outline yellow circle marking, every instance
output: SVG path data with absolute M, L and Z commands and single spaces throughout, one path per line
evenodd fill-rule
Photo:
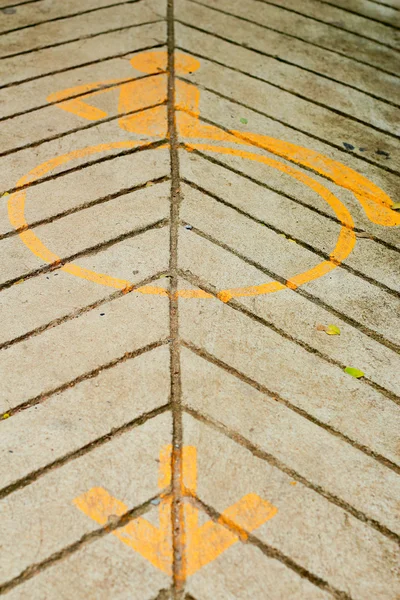
M 238 156 L 245 159 L 257 161 L 289 175 L 319 194 L 332 208 L 342 225 L 337 243 L 329 258 L 310 269 L 288 279 L 285 284 L 275 281 L 258 285 L 225 289 L 219 291 L 216 296 L 225 303 L 232 298 L 237 297 L 262 295 L 288 288 L 292 289 L 318 278 L 335 269 L 351 252 L 356 242 L 353 220 L 348 210 L 340 200 L 324 186 L 297 169 L 274 159 L 243 150 L 215 146 L 211 144 L 188 144 L 188 149 L 199 149 Z M 10 195 L 8 202 L 8 211 L 10 222 L 18 232 L 20 238 L 33 254 L 51 265 L 61 265 L 60 269 L 75 276 L 106 286 L 126 291 L 130 291 L 135 286 L 131 282 L 87 269 L 73 263 L 62 264 L 62 259 L 46 247 L 40 239 L 29 226 L 25 218 L 26 188 Z M 83 148 L 51 159 L 33 169 L 18 181 L 17 187 L 27 186 L 56 168 L 70 161 L 113 149 L 130 149 L 144 144 L 144 142 L 132 141 L 120 141 Z M 177 295 L 183 298 L 213 298 L 213 295 L 202 290 L 188 290 L 182 289 L 177 291 Z M 144 286 L 135 290 L 142 293 L 169 296 L 168 291 L 160 287 L 152 286 Z M 165 148 L 164 144 L 158 148 Z

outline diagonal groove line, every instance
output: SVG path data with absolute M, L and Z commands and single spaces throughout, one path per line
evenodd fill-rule
M 49 217 L 34 221 L 29 224 L 29 229 L 33 229 L 39 226 L 49 224 L 65 217 L 98 205 L 106 203 L 110 201 L 128 194 L 134 192 L 144 189 L 150 185 L 157 185 L 165 182 L 169 180 L 169 176 L 164 176 L 156 179 L 149 180 L 144 183 L 130 187 L 121 189 L 108 195 L 85 203 L 55 214 Z M 0 241 L 19 234 L 26 229 L 21 228 L 10 230 L 9 232 L 0 235 Z
M 363 126 L 393 138 L 397 140 L 400 139 L 400 135 L 379 127 L 367 121 L 358 118 L 349 113 L 348 113 L 312 98 L 301 93 L 273 82 L 270 80 L 260 76 L 253 75 L 235 67 L 231 67 L 224 64 L 223 66 L 236 72 L 267 84 L 294 97 L 319 107 L 334 114 L 357 123 Z M 195 26 L 188 26 L 191 28 L 202 32 L 227 42 L 235 46 L 243 47 L 242 45 L 229 39 L 207 31 Z M 247 50 L 263 56 L 268 56 L 264 52 L 247 47 Z M 223 64 L 215 60 L 208 58 L 206 59 L 217 64 Z M 182 22 L 183 25 L 187 26 L 186 24 Z M 359 93 L 365 93 L 360 91 Z
M 18 413 L 31 407 L 42 403 L 54 395 L 76 386 L 78 384 L 84 381 L 94 378 L 103 371 L 108 370 L 119 364 L 142 354 L 169 343 L 170 339 L 163 339 L 163 340 L 152 343 L 133 351 L 129 351 L 120 356 L 85 373 L 73 379 L 54 388 L 47 390 L 7 411 L 9 418 Z M 5 416 L 0 414 L 0 421 Z
M 305 38 L 262 24 L 256 22 L 232 13 L 226 13 L 230 16 L 233 16 L 238 19 L 248 22 L 251 24 L 257 25 L 263 28 L 274 32 L 286 37 L 295 39 L 304 43 L 310 46 L 314 46 L 332 54 L 334 54 L 343 57 L 352 62 L 366 66 L 394 77 L 399 78 L 398 73 L 386 70 L 373 64 L 368 63 L 352 56 L 348 55 L 343 52 L 310 41 Z M 211 8 L 207 5 L 203 5 L 199 0 L 188 0 L 204 7 Z
M 265 386 L 227 363 L 219 359 L 207 351 L 186 340 L 182 340 L 181 344 L 188 349 L 201 358 L 225 371 L 265 395 L 294 412 L 303 418 L 324 430 L 372 458 L 384 466 L 400 475 L 400 466 L 383 456 L 370 449 L 369 447 L 359 443 L 337 429 L 315 417 L 303 409 L 293 404 L 288 400 L 279 394 L 269 389 Z
M 32 49 L 19 52 L 2 56 L 0 56 L 0 61 L 8 59 L 35 53 L 40 51 L 62 46 L 67 46 L 70 44 L 77 42 L 95 38 L 104 35 L 112 33 L 117 33 L 132 28 L 140 27 L 148 25 L 152 25 L 164 21 L 161 19 L 154 19 L 154 20 L 132 25 L 120 27 L 92 34 L 88 34 L 81 37 L 76 38 L 56 43 L 36 47 Z
M 230 306 L 258 323 L 271 329 L 286 339 L 300 346 L 310 353 L 318 356 L 325 361 L 338 367 L 343 370 L 347 366 L 329 356 L 323 353 L 299 339 L 292 336 L 275 325 L 272 321 L 268 321 L 260 317 L 239 303 L 238 301 L 230 300 L 226 305 Z M 192 273 L 185 271 L 180 271 L 180 276 L 193 285 L 213 295 L 218 299 L 217 292 L 210 284 L 206 284 Z M 374 381 L 364 376 L 363 382 L 371 387 L 394 402 L 400 405 L 400 400 L 398 396 L 391 391 L 378 384 Z M 314 300 L 305 296 L 307 300 L 312 301 Z M 323 308 L 330 310 L 325 305 Z M 313 302 L 319 306 L 319 302 Z
M 73 311 L 61 317 L 54 319 L 49 322 L 12 339 L 0 344 L 0 350 L 4 350 L 22 341 L 25 341 L 42 333 L 49 329 L 60 325 L 68 321 L 72 320 L 97 308 L 115 300 L 122 296 L 135 291 L 157 280 L 161 277 L 166 275 L 166 271 L 160 271 L 154 275 L 145 279 L 122 290 L 118 290 L 90 304 Z
M 330 260 L 330 255 L 306 242 L 290 233 L 256 217 L 243 210 L 231 203 L 227 201 L 189 180 L 183 179 L 184 182 L 201 193 L 208 196 L 217 202 L 233 210 L 242 216 L 257 224 L 261 225 L 266 228 L 280 235 L 289 235 L 298 245 L 319 256 L 326 260 Z M 396 290 L 358 270 L 350 266 L 345 263 L 341 262 L 339 267 L 368 282 L 399 299 L 400 293 Z M 353 228 L 345 227 L 352 230 Z
M 118 53 L 102 58 L 89 61 L 65 68 L 58 69 L 50 72 L 26 78 L 22 80 L 14 81 L 8 83 L 0 86 L 0 90 L 7 88 L 19 86 L 28 82 L 34 81 L 58 74 L 65 73 L 89 66 L 100 64 L 114 59 L 121 58 L 121 59 L 149 50 L 153 50 L 165 46 L 165 43 L 159 43 L 157 44 L 153 44 L 149 46 L 145 46 L 139 49 L 132 51 Z M 39 1 L 41 0 L 34 0 Z
M 227 101 L 232 104 L 243 107 L 272 121 L 280 124 L 289 129 L 302 134 L 311 139 L 314 139 L 345 154 L 351 154 L 357 159 L 394 175 L 400 178 L 400 172 L 384 165 L 376 161 L 354 153 L 335 143 L 320 137 L 306 130 L 301 129 L 286 122 L 261 111 L 242 102 L 202 85 L 197 87 Z M 238 133 L 201 115 L 196 115 L 199 121 L 212 125 L 219 129 L 228 133 L 240 140 L 244 140 L 253 146 L 258 147 L 266 151 L 264 147 L 253 140 L 246 137 L 246 132 L 241 132 L 239 137 Z M 325 179 L 331 180 L 325 175 L 313 170 L 312 168 L 302 165 L 302 168 L 311 172 Z M 211 59 L 192 52 L 192 54 L 200 58 L 204 58 L 210 62 L 217 62 Z M 177 78 L 187 83 L 193 83 L 182 77 Z M 189 110 L 181 110 L 186 113 L 191 114 Z M 285 158 L 290 162 L 295 162 L 289 158 Z M 221 63 L 215 63 L 221 66 L 226 67 Z M 180 46 L 179 49 L 188 52 Z M 228 67 L 228 69 L 235 70 Z
M 165 102 L 161 102 L 153 105 L 146 106 L 146 107 L 127 112 L 119 113 L 110 117 L 106 117 L 90 123 L 62 132 L 53 136 L 51 136 L 17 147 L 1 152 L 0 153 L 0 158 L 2 158 L 26 149 L 37 147 L 45 143 L 60 139 L 70 135 L 96 127 L 100 125 L 114 121 L 124 117 L 136 114 L 165 105 Z
M 317 355 L 322 359 L 342 369 L 346 366 L 338 361 L 323 353 L 299 339 L 292 336 L 275 325 L 272 321 L 268 321 L 254 313 L 238 302 L 237 300 L 232 299 L 225 304 L 238 311 L 260 324 L 271 329 L 286 339 L 297 344 L 313 355 Z M 181 270 L 179 275 L 191 284 L 213 295 L 216 299 L 220 300 L 217 295 L 217 290 L 208 283 L 206 283 L 190 272 Z M 398 396 L 367 377 L 363 377 L 363 382 L 376 390 L 400 406 L 400 400 Z M 327 310 L 330 308 L 313 298 L 303 295 L 306 299 L 322 307 Z M 338 314 L 339 317 L 346 321 L 346 318 Z M 357 328 L 354 324 L 350 323 L 351 326 Z
M 127 4 L 134 4 L 139 2 L 143 0 L 120 0 L 122 1 L 110 3 L 109 5 L 98 7 L 93 8 L 74 13 L 63 15 L 26 25 L 23 25 L 12 29 L 6 30 L 0 32 L 0 37 L 7 34 L 21 31 L 27 29 L 33 28 L 39 25 L 43 25 L 49 23 L 65 20 L 76 17 L 89 14 L 95 12 Z
M 177 18 L 177 22 L 186 27 L 205 34 L 211 36 L 238 47 L 272 59 L 280 63 L 291 66 L 306 72 L 339 84 L 371 97 L 385 104 L 398 108 L 400 104 L 397 103 L 372 93 L 356 86 L 320 72 L 283 58 L 278 56 L 239 42 L 231 38 L 226 38 L 217 33 L 212 32 L 197 25 L 190 24 Z M 237 19 L 236 15 L 231 15 L 219 9 L 201 4 L 201 6 L 215 10 L 229 16 L 233 16 Z M 199 5 L 199 3 L 194 0 L 189 0 L 189 1 Z M 261 25 L 254 23 L 252 24 L 262 27 Z M 364 124 L 365 124 L 365 121 L 360 121 Z M 249 73 L 246 74 L 251 77 Z
M 153 503 L 169 491 L 164 489 L 162 492 L 152 497 L 146 501 L 125 513 L 114 522 L 85 534 L 79 539 L 61 550 L 54 553 L 42 561 L 29 566 L 21 573 L 16 577 L 8 581 L 0 586 L 0 595 L 4 594 L 30 579 L 62 560 L 70 556 L 88 544 L 92 543 L 117 529 L 125 526 L 133 520 L 143 515 L 152 509 Z
M 202 500 L 197 495 L 192 498 L 192 503 L 203 511 L 216 523 L 223 526 L 237 536 L 242 543 L 246 543 L 256 547 L 267 557 L 278 561 L 301 577 L 302 579 L 306 579 L 315 586 L 329 593 L 338 600 L 352 600 L 351 596 L 346 593 L 335 588 L 322 578 L 314 574 L 304 567 L 279 550 L 270 545 L 263 542 L 253 534 L 247 531 L 235 522 L 233 523 L 212 507 L 208 505 Z
M 347 512 L 360 521 L 366 524 L 388 538 L 396 542 L 400 542 L 400 537 L 394 532 L 376 520 L 369 517 L 364 513 L 333 494 L 322 487 L 309 481 L 299 473 L 292 469 L 275 457 L 261 449 L 245 438 L 225 425 L 206 416 L 189 407 L 184 406 L 183 411 L 210 428 L 222 434 L 247 450 L 254 456 L 266 462 L 272 466 L 283 472 L 326 499 L 331 503 L 337 506 Z
M 39 0 L 26 0 L 22 2 L 13 3 L 2 6 L 2 9 L 7 8 L 11 8 L 25 6 L 23 5 L 35 3 L 41 1 Z
M 169 304 L 171 349 L 170 358 L 170 377 L 172 413 L 172 422 L 171 483 L 172 490 L 171 515 L 173 560 L 172 569 L 172 590 L 173 600 L 183 600 L 186 576 L 185 533 L 182 490 L 183 486 L 183 461 L 182 457 L 183 439 L 181 373 L 179 332 L 179 310 L 177 293 L 178 283 L 178 245 L 179 215 L 181 199 L 178 145 L 178 134 L 176 122 L 175 95 L 175 55 L 174 0 L 167 0 L 167 35 L 168 65 L 168 136 L 170 143 L 171 182 L 170 223 L 170 259 L 169 263 L 170 279 L 170 293 Z
M 136 237 L 148 231 L 162 228 L 169 223 L 169 218 L 163 218 L 165 219 L 158 220 L 150 224 L 119 235 L 106 241 L 94 245 L 86 248 L 66 257 L 61 258 L 60 262 L 50 263 L 36 269 L 27 272 L 11 279 L 5 282 L 0 285 L 0 292 L 10 287 L 22 279 L 27 280 L 45 273 L 59 269 L 64 265 L 69 263 L 75 259 L 92 255 L 109 248 L 114 245 L 122 241 Z
M 13 482 L 0 490 L 0 501 L 14 492 L 22 489 L 35 482 L 43 476 L 63 466 L 76 459 L 89 453 L 93 450 L 138 427 L 144 424 L 148 421 L 170 410 L 170 402 L 147 412 L 120 426 L 111 428 L 108 432 L 86 444 L 80 448 L 70 452 L 43 467 L 32 472 L 26 476 Z
M 296 10 L 292 8 L 285 7 L 270 0 L 255 0 L 261 3 L 266 5 L 273 6 L 287 12 L 298 15 L 304 18 L 321 24 L 327 27 L 331 27 L 339 30 L 356 37 L 361 38 L 379 45 L 392 50 L 398 51 L 396 47 L 392 45 L 378 40 L 372 37 L 355 32 L 344 27 L 333 23 L 328 22 L 313 16 L 303 13 L 299 10 Z M 368 18 L 356 13 L 352 13 L 361 18 Z M 335 8 L 340 11 L 342 8 L 336 6 Z M 376 21 L 382 25 L 385 23 L 378 21 Z M 395 29 L 397 27 L 391 26 Z
M 400 7 L 397 7 L 392 4 L 388 4 L 379 0 L 366 0 L 366 1 L 371 3 L 377 5 L 382 8 L 388 8 L 395 11 L 400 11 Z
M 292 290 L 315 304 L 327 310 L 332 314 L 338 317 L 371 338 L 395 352 L 400 352 L 400 346 L 384 337 L 383 335 L 373 330 L 352 318 L 339 311 L 316 296 L 304 290 L 300 286 Z M 233 248 L 198 229 L 194 227 L 191 232 L 219 247 L 235 256 L 245 263 L 256 268 L 261 272 L 286 286 L 287 280 L 240 253 Z M 193 274 L 182 271 L 182 276 L 186 277 L 191 276 L 191 283 L 216 296 L 217 292 L 211 284 L 195 279 Z M 243 306 L 237 301 L 233 299 L 225 303 L 255 319 L 262 319 Z
M 125 150 L 107 155 L 100 158 L 86 161 L 74 167 L 69 168 L 57 173 L 47 176 L 39 178 L 32 182 L 10 188 L 4 192 L 9 194 L 38 185 L 44 182 L 57 179 L 71 173 L 82 170 L 85 168 L 132 154 L 139 152 L 156 149 L 166 144 L 168 139 L 164 138 L 162 140 L 151 142 Z
M 301 200 L 260 180 L 225 163 L 213 156 L 209 156 L 197 149 L 191 149 L 192 153 L 206 160 L 258 185 L 273 192 L 322 216 L 342 226 L 344 226 L 337 217 L 329 214 L 318 208 L 308 204 Z M 371 239 L 384 247 L 396 252 L 400 253 L 400 248 L 386 241 L 371 234 Z M 357 233 L 368 233 L 364 229 L 354 226 L 353 231 Z M 186 183 L 194 183 L 185 180 Z
M 53 106 L 56 106 L 70 100 L 78 98 L 83 98 L 86 96 L 90 97 L 94 92 L 109 91 L 129 83 L 161 74 L 165 74 L 165 71 L 158 71 L 154 73 L 151 73 L 136 77 L 122 79 L 117 83 L 105 83 L 104 85 L 100 85 L 94 89 L 88 92 L 86 91 L 63 97 L 63 99 L 50 102 L 31 108 L 27 110 L 0 117 L 0 122 L 12 119 Z M 146 110 L 146 108 L 138 110 Z
M 356 11 L 346 7 L 340 6 L 328 1 L 324 0 L 314 0 L 319 3 L 331 6 L 336 9 L 352 14 L 388 27 L 398 30 L 398 27 L 387 21 L 381 20 L 375 17 L 356 12 Z M 391 7 L 377 2 L 376 4 L 382 7 L 386 7 L 390 9 L 399 10 L 394 7 Z
M 236 99 L 232 98 L 203 85 L 197 87 L 206 91 L 233 104 L 243 107 L 272 121 L 280 124 L 291 130 L 301 133 L 307 137 L 322 142 L 325 146 L 330 146 L 346 154 L 351 154 L 359 160 L 370 164 L 394 175 L 400 178 L 400 172 L 376 161 L 354 153 L 347 150 L 340 145 L 320 137 L 306 130 L 301 129 L 286 122 L 261 111 Z M 226 127 L 200 115 L 195 116 L 200 121 L 213 125 L 219 129 L 223 130 L 240 139 L 245 140 L 255 147 L 259 147 L 265 151 L 265 148 L 253 140 L 246 137 L 246 132 L 241 132 L 239 137 L 238 132 L 234 132 Z M 192 55 L 202 58 L 210 62 L 231 70 L 236 71 L 234 68 L 228 67 L 214 60 L 191 51 Z M 314 171 L 310 167 L 301 166 L 305 169 L 315 173 L 321 177 L 328 178 L 322 174 Z M 179 77 L 180 80 L 193 85 L 194 84 L 184 77 Z M 188 52 L 182 46 L 178 49 Z M 191 114 L 187 109 L 181 111 Z M 241 72 L 251 78 L 247 73 Z

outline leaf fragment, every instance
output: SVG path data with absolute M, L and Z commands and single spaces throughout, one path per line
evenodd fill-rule
M 8 419 L 10 416 L 10 414 L 8 413 L 4 413 L 2 417 L 2 420 Z
M 319 331 L 326 331 L 326 326 L 322 324 L 317 324 L 316 326 L 316 330 Z
M 394 202 L 391 208 L 394 210 L 400 210 L 400 202 L 396 202 L 395 204 Z
M 247 124 L 248 122 L 249 121 L 245 118 L 240 118 L 240 122 L 243 124 Z
M 329 335 L 340 335 L 341 332 L 339 327 L 335 325 L 331 324 L 329 324 L 326 328 L 325 332 Z
M 346 367 L 344 370 L 345 372 L 353 377 L 358 379 L 364 376 L 365 374 L 364 372 L 356 368 L 352 367 Z

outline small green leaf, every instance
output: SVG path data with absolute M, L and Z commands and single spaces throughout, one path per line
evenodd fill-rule
M 331 324 L 327 326 L 326 330 L 325 330 L 328 335 L 340 335 L 341 332 L 339 327 L 338 327 L 335 325 Z
M 10 414 L 6 413 L 4 413 L 2 417 L 3 420 L 8 419 L 10 416 Z
M 240 118 L 240 122 L 244 124 L 247 124 L 248 122 L 249 121 L 245 118 Z
M 394 210 L 400 210 L 400 202 L 397 202 L 393 204 L 391 208 Z
M 362 377 L 365 375 L 364 372 L 358 369 L 351 367 L 346 367 L 344 370 L 346 373 L 357 379 Z

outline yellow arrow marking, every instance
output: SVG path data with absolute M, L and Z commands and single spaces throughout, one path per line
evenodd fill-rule
M 251 532 L 276 515 L 277 508 L 255 494 L 247 494 L 236 503 L 224 511 L 217 522 L 209 520 L 199 527 L 199 510 L 190 503 L 190 497 L 194 497 L 197 487 L 196 447 L 186 446 L 182 452 L 183 473 L 182 492 L 184 496 L 183 519 L 183 526 L 185 542 L 185 575 L 190 576 L 217 557 L 235 543 L 246 536 L 246 531 Z M 171 494 L 161 496 L 159 507 L 159 528 L 140 516 L 124 526 L 111 531 L 119 540 L 139 553 L 156 567 L 167 574 L 172 576 L 172 564 L 173 558 L 171 524 Z M 128 507 L 100 487 L 95 487 L 73 500 L 74 504 L 86 515 L 101 525 L 106 526 L 112 518 L 120 517 L 128 511 Z M 171 481 L 171 446 L 167 446 L 160 452 L 160 471 L 158 484 L 161 491 L 169 486 Z

